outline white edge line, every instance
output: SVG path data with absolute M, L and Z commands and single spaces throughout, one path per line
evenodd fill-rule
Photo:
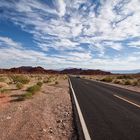
M 72 91 L 75 103 L 77 110 L 80 121 L 82 128 L 84 134 L 85 140 L 91 140 L 87 127 L 82 114 L 78 101 L 75 94 L 74 90 L 72 86 L 72 84 L 69 78 L 70 87 Z
M 118 98 L 127 102 L 139 108 L 140 108 L 140 105 L 139 105 L 128 100 L 119 96 L 115 94 L 113 95 Z

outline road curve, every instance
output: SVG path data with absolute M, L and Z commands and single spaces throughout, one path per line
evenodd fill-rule
M 80 107 L 82 114 L 88 130 L 91 139 L 94 140 L 140 140 L 140 93 L 131 91 L 121 88 L 105 84 L 102 83 L 89 80 L 82 79 L 80 78 L 70 77 L 70 79 L 72 86 Z

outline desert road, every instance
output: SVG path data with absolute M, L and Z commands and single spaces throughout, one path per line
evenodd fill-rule
M 77 100 L 77 103 L 74 103 L 79 105 L 78 112 L 80 122 L 79 120 L 77 123 L 81 123 L 81 127 L 83 132 L 83 134 L 86 140 L 136 140 L 140 140 L 140 93 L 131 91 L 117 87 L 94 81 L 82 79 L 80 78 L 70 77 L 70 86 L 72 90 L 74 98 L 75 99 Z

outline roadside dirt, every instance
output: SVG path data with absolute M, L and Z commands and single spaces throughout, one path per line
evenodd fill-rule
M 140 87 L 138 86 L 127 85 L 123 85 L 111 83 L 103 82 L 104 83 L 110 85 L 111 85 L 122 88 L 126 89 L 137 92 L 140 92 Z M 99 81 L 97 82 L 101 82 L 103 81 Z
M 67 80 L 60 80 L 58 84 L 54 85 L 52 85 L 44 84 L 41 92 L 35 95 L 34 95 L 32 99 L 28 99 L 24 101 L 19 101 L 13 100 L 13 97 L 7 95 L 6 93 L 3 97 L 3 95 L 0 96 L 0 140 L 67 140 L 72 139 L 74 131 L 72 121 L 73 123 L 72 116 L 72 110 L 70 97 L 69 93 L 68 82 Z M 16 94 L 13 90 L 10 94 L 8 95 L 11 95 L 18 94 L 18 89 Z
M 89 76 L 85 75 L 80 77 L 83 78 L 96 81 L 98 82 L 102 82 L 106 84 L 112 85 L 118 87 L 126 89 L 137 92 L 140 92 L 140 86 L 139 80 L 140 78 L 138 74 L 137 76 L 131 75 L 126 75 L 132 77 L 132 79 L 118 79 L 116 78 L 119 76 L 120 76 L 120 75 L 107 75 L 109 76 L 104 75 L 106 76 L 100 75 L 93 75 L 95 76 L 87 75 Z M 132 83 L 128 85 L 122 84 L 117 84 L 113 82 L 116 80 L 116 79 L 119 81 L 121 81 L 123 84 L 123 81 L 128 81 L 132 82 Z M 106 77 L 112 77 L 114 80 L 111 82 L 106 82 L 100 80 Z M 134 86 L 133 83 L 134 81 L 138 81 L 136 82 L 139 83 L 139 84 Z M 125 75 L 121 75 L 121 76 L 123 76 Z

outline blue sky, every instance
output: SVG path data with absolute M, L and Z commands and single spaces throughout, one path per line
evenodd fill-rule
M 140 69 L 140 0 L 0 0 L 0 68 L 6 68 L 22 66 L 41 66 L 50 69 L 57 69 L 71 67 L 95 69 L 112 70 L 123 70 Z

